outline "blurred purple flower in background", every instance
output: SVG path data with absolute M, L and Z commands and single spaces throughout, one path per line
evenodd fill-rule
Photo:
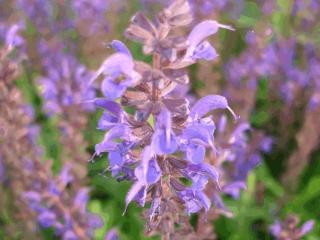
M 37 179 L 32 182 L 32 189 L 22 195 L 26 198 L 29 205 L 38 215 L 37 219 L 41 227 L 46 228 L 55 228 L 55 234 L 59 236 L 63 236 L 63 239 L 69 239 L 72 235 L 73 239 L 82 239 L 93 235 L 93 230 L 102 226 L 102 221 L 92 214 L 88 212 L 86 208 L 89 197 L 88 195 L 89 191 L 85 188 L 80 188 L 74 195 L 70 195 L 70 186 L 67 188 L 68 185 L 73 185 L 73 176 L 70 175 L 70 166 L 66 165 L 62 170 L 57 178 L 53 178 L 51 175 L 41 179 Z M 30 169 L 31 173 L 35 169 Z
M 45 41 L 41 41 L 39 47 L 39 51 L 42 57 L 42 64 L 47 75 L 37 78 L 42 88 L 42 94 L 45 101 L 44 106 L 46 112 L 51 115 L 58 113 L 62 113 L 65 108 L 71 107 L 76 105 L 86 110 L 93 110 L 93 105 L 88 103 L 87 102 L 95 97 L 95 89 L 89 85 L 89 81 L 92 75 L 92 73 L 86 69 L 86 67 L 82 65 L 71 55 L 63 52 L 62 46 L 57 45 L 53 46 L 48 45 Z
M 278 240 L 298 240 L 300 239 L 311 231 L 312 231 L 315 222 L 312 220 L 310 220 L 304 223 L 300 228 L 297 226 L 299 222 L 299 220 L 296 216 L 292 215 L 289 215 L 286 219 L 285 221 L 281 222 L 277 220 L 276 221 L 270 228 L 270 231 L 274 237 Z

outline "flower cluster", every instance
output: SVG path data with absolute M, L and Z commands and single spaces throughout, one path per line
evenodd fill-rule
M 179 27 L 187 25 L 192 21 L 190 6 L 186 0 L 177 0 L 158 14 L 155 20 L 151 22 L 141 11 L 135 15 L 125 33 L 126 37 L 143 44 L 143 53 L 154 56 L 152 66 L 135 60 L 127 47 L 117 39 L 110 44 L 117 52 L 106 59 L 93 78 L 92 82 L 103 74 L 101 88 L 104 98 L 95 99 L 95 105 L 105 110 L 97 128 L 106 131 L 103 141 L 96 145 L 96 154 L 107 152 L 111 171 L 113 176 L 120 180 L 126 179 L 134 182 L 126 197 L 126 207 L 133 199 L 143 206 L 146 202 L 151 200 L 151 208 L 148 213 L 149 217 L 149 227 L 153 230 L 158 228 L 162 233 L 166 231 L 164 215 L 169 211 L 173 214 L 183 205 L 189 215 L 202 209 L 209 211 L 213 199 L 205 194 L 206 185 L 211 182 L 216 189 L 220 189 L 218 172 L 215 167 L 205 161 L 206 153 L 218 154 L 214 141 L 215 123 L 209 113 L 217 109 L 227 109 L 236 117 L 223 96 L 211 95 L 204 97 L 197 101 L 190 107 L 187 98 L 174 98 L 171 94 L 179 85 L 187 85 L 189 81 L 185 68 L 201 60 L 211 61 L 217 57 L 217 53 L 207 39 L 221 28 L 232 30 L 232 28 L 211 20 L 204 21 L 195 26 L 186 38 L 178 35 L 173 31 Z M 124 107 L 128 107 L 133 110 L 133 114 L 126 112 Z M 173 224 L 166 234 L 173 234 Z M 121 104 L 116 100 L 120 99 Z
M 299 222 L 299 220 L 296 216 L 292 215 L 289 215 L 284 222 L 277 221 L 270 227 L 270 231 L 274 237 L 278 240 L 298 240 L 300 239 L 312 230 L 314 225 L 314 221 L 310 220 L 306 222 L 300 227 L 297 226 Z
M 44 109 L 50 115 L 64 112 L 69 108 L 76 106 L 85 110 L 92 110 L 93 105 L 86 103 L 88 100 L 95 97 L 95 89 L 89 86 L 87 79 L 91 79 L 92 73 L 86 69 L 86 67 L 79 63 L 75 57 L 70 54 L 64 52 L 62 46 L 59 44 L 55 44 L 49 45 L 46 41 L 41 41 L 39 45 L 39 51 L 42 57 L 42 62 L 45 73 L 45 75 L 38 78 L 38 81 L 42 89 L 42 93 L 44 100 Z
M 297 21 L 291 22 L 292 26 L 287 31 L 281 32 L 274 26 L 267 24 L 262 24 L 263 28 L 248 32 L 246 36 L 246 42 L 248 46 L 239 56 L 233 59 L 227 64 L 225 69 L 227 78 L 230 79 L 229 85 L 237 89 L 242 89 L 244 85 L 250 92 L 246 91 L 246 96 L 254 95 L 254 100 L 253 104 L 255 104 L 258 83 L 262 79 L 266 78 L 269 92 L 267 97 L 270 102 L 279 102 L 279 109 L 273 107 L 271 113 L 279 124 L 276 129 L 272 126 L 269 126 L 279 144 L 277 151 L 281 151 L 281 145 L 285 146 L 292 138 L 298 143 L 298 147 L 288 158 L 287 169 L 283 177 L 284 181 L 289 185 L 293 185 L 307 163 L 308 158 L 311 153 L 319 142 L 320 131 L 315 130 L 311 130 L 317 122 L 315 117 L 318 113 L 319 109 L 319 55 L 319 49 L 314 39 L 317 30 L 316 19 L 320 12 L 319 5 L 314 1 L 303 3 L 299 1 L 293 1 L 293 6 L 291 12 L 295 17 Z M 300 131 L 287 131 L 288 125 L 292 126 L 298 122 L 301 126 Z M 228 96 L 232 97 L 236 96 L 235 92 L 229 90 Z M 270 6 L 280 7 L 270 1 Z M 269 14 L 265 14 L 264 19 L 270 18 Z M 304 144 L 306 139 L 309 139 L 309 144 Z M 288 147 L 283 147 L 286 152 Z M 251 105 L 250 110 L 255 106 Z M 250 104 L 244 104 L 248 107 Z M 268 4 L 267 0 L 264 4 Z
M 67 13 L 62 11 L 67 11 L 69 8 L 59 8 L 59 12 L 54 2 L 46 0 L 17 0 L 16 3 L 17 9 L 24 13 L 40 33 L 44 34 L 48 34 L 52 32 L 59 33 L 70 29 L 74 26 L 73 20 L 67 17 Z
M 41 227 L 52 227 L 56 229 L 56 234 L 64 239 L 90 239 L 93 234 L 93 230 L 101 226 L 101 220 L 96 216 L 89 213 L 86 208 L 88 199 L 88 189 L 80 186 L 79 181 L 73 181 L 74 177 L 68 173 L 72 170 L 70 165 L 66 165 L 57 178 L 52 175 L 50 165 L 42 163 L 42 157 L 41 152 L 35 142 L 35 135 L 37 131 L 32 122 L 32 110 L 25 106 L 21 92 L 15 85 L 15 81 L 18 71 L 18 66 L 16 62 L 10 61 L 9 55 L 13 48 L 16 37 L 11 36 L 0 52 L 0 76 L 2 80 L 0 86 L 0 107 L 1 113 L 0 117 L 1 131 L 3 131 L 0 138 L 1 166 L 1 178 L 9 181 L 3 181 L 3 190 L 7 193 L 11 193 L 12 197 L 12 202 L 4 204 L 14 204 L 16 209 L 8 214 L 15 220 L 15 224 L 20 224 L 19 228 L 24 230 L 24 236 L 29 239 L 33 238 L 37 238 L 38 230 L 35 224 L 37 219 Z M 8 35 L 13 34 L 9 31 Z
M 88 26 L 88 30 L 87 34 L 91 34 L 96 32 L 102 28 L 104 32 L 108 30 L 108 26 L 106 23 L 105 15 L 106 15 L 107 10 L 109 10 L 111 4 L 111 0 L 105 1 L 107 0 L 92 0 L 94 1 L 86 0 L 76 0 L 72 1 L 72 8 L 74 11 L 76 16 L 76 20 L 79 24 L 83 25 L 83 23 Z
M 48 176 L 50 170 L 34 165 L 29 168 L 30 173 L 37 171 L 38 178 L 35 179 L 32 183 L 32 188 L 27 192 L 23 193 L 23 197 L 27 200 L 29 207 L 37 213 L 37 220 L 42 228 L 54 228 L 56 236 L 62 236 L 63 239 L 90 239 L 93 235 L 93 230 L 102 226 L 102 220 L 96 215 L 92 214 L 87 211 L 87 203 L 89 198 L 88 194 L 89 190 L 83 187 L 75 191 L 74 186 L 70 188 L 73 184 L 73 176 L 69 173 L 71 168 L 69 165 L 65 165 L 58 177 Z

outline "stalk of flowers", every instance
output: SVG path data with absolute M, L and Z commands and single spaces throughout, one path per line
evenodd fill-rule
M 88 189 L 81 187 L 73 178 L 69 173 L 71 166 L 66 165 L 58 177 L 53 177 L 49 165 L 44 166 L 41 162 L 41 157 L 38 150 L 34 145 L 34 141 L 30 137 L 30 126 L 32 126 L 31 118 L 26 110 L 22 95 L 15 85 L 15 80 L 17 76 L 17 65 L 8 59 L 8 55 L 13 48 L 12 41 L 10 44 L 3 47 L 0 52 L 1 67 L 0 100 L 0 107 L 1 111 L 0 120 L 5 135 L 1 135 L 0 143 L 1 160 L 5 168 L 5 181 L 3 182 L 5 191 L 10 192 L 12 197 L 8 203 L 15 206 L 15 212 L 9 215 L 14 218 L 19 227 L 12 229 L 18 229 L 23 230 L 24 237 L 28 238 L 37 237 L 38 233 L 34 224 L 36 219 L 42 227 L 46 228 L 51 227 L 56 230 L 56 234 L 60 236 L 64 239 L 91 239 L 94 229 L 101 226 L 101 222 L 98 217 L 87 212 L 86 207 L 88 199 Z
M 279 148 L 287 149 L 287 142 L 297 134 L 298 149 L 291 155 L 286 172 L 283 178 L 285 182 L 293 186 L 307 162 L 310 154 L 318 144 L 319 133 L 316 129 L 312 132 L 307 130 L 313 115 L 317 113 L 319 89 L 318 86 L 319 72 L 318 68 L 319 64 L 318 49 L 310 43 L 303 46 L 303 51 L 298 52 L 297 49 L 301 48 L 301 44 L 295 38 L 283 39 L 279 39 L 268 42 L 251 32 L 247 39 L 250 47 L 236 60 L 231 62 L 228 68 L 229 75 L 236 85 L 243 79 L 251 80 L 254 84 L 259 78 L 267 77 L 269 81 L 269 89 L 280 89 L 280 91 L 271 91 L 269 98 L 273 101 L 280 98 L 284 104 L 272 114 L 281 119 L 280 123 L 275 130 L 278 135 Z M 295 132 L 287 131 L 288 125 L 293 125 L 298 123 L 302 125 L 302 129 Z M 312 144 L 305 146 L 301 143 L 301 139 L 308 138 L 307 134 L 311 134 Z M 306 65 L 301 67 L 295 63 L 297 58 Z M 298 158 L 300 163 L 296 164 Z
M 67 240 L 72 239 L 92 239 L 95 229 L 102 227 L 102 220 L 96 215 L 87 211 L 87 203 L 89 199 L 89 189 L 81 185 L 70 173 L 73 166 L 66 164 L 58 176 L 54 177 L 51 173 L 49 165 L 45 167 L 39 162 L 33 161 L 29 170 L 31 175 L 37 172 L 37 176 L 32 179 L 32 184 L 27 191 L 23 192 L 23 197 L 30 207 L 36 214 L 39 225 L 43 228 L 53 228 L 55 231 L 55 235 Z
M 63 52 L 62 46 L 58 44 L 51 44 L 44 41 L 40 41 L 39 51 L 42 57 L 42 62 L 45 74 L 37 79 L 42 89 L 42 94 L 44 101 L 44 110 L 51 116 L 58 116 L 58 125 L 61 131 L 61 136 L 60 141 L 63 146 L 62 159 L 63 162 L 72 162 L 74 170 L 74 174 L 80 179 L 84 179 L 87 172 L 87 163 L 90 158 L 89 154 L 85 150 L 85 148 L 79 148 L 79 146 L 86 146 L 87 144 L 84 139 L 82 132 L 86 127 L 89 112 L 93 110 L 93 105 L 84 102 L 95 97 L 95 92 L 94 88 L 89 86 L 87 79 L 91 79 L 92 73 L 79 63 L 75 57 L 70 54 Z
M 312 231 L 314 225 L 314 221 L 310 220 L 306 222 L 300 227 L 298 227 L 299 222 L 299 218 L 297 216 L 293 215 L 289 215 L 285 220 L 285 221 L 281 222 L 278 220 L 270 227 L 270 231 L 273 236 L 278 240 L 298 240 L 305 236 L 311 231 Z
M 293 152 L 288 160 L 286 170 L 282 177 L 284 183 L 294 189 L 297 185 L 299 177 L 307 165 L 309 161 L 308 160 L 313 151 L 316 150 L 319 145 L 320 141 L 320 132 L 318 129 L 319 124 L 319 120 L 320 108 L 308 111 L 307 111 L 304 117 L 303 125 L 299 131 L 296 135 L 297 145 L 297 149 Z
M 143 53 L 153 56 L 152 66 L 145 63 L 134 60 L 128 48 L 121 42 L 116 40 L 111 43 L 116 52 L 106 59 L 91 81 L 92 82 L 103 74 L 104 78 L 100 87 L 105 98 L 93 100 L 97 106 L 103 108 L 105 112 L 99 122 L 98 128 L 107 132 L 102 143 L 96 145 L 96 154 L 107 152 L 112 175 L 119 180 L 129 180 L 134 182 L 126 197 L 126 209 L 131 201 L 136 201 L 142 206 L 151 201 L 151 207 L 147 213 L 147 232 L 151 233 L 159 231 L 164 239 L 177 239 L 175 224 L 186 223 L 187 217 L 184 212 L 191 214 L 201 210 L 208 211 L 214 199 L 204 193 L 208 182 L 212 183 L 214 188 L 220 189 L 218 172 L 216 168 L 205 161 L 206 152 L 217 152 L 213 137 L 215 126 L 212 116 L 207 116 L 209 112 L 218 109 L 227 109 L 236 117 L 224 97 L 217 95 L 210 95 L 202 98 L 190 107 L 188 101 L 184 98 L 174 98 L 169 95 L 177 86 L 188 84 L 189 80 L 185 68 L 195 63 L 199 60 L 214 60 L 217 56 L 216 51 L 206 39 L 220 28 L 233 29 L 212 20 L 204 21 L 195 26 L 187 37 L 180 36 L 175 33 L 177 28 L 190 24 L 192 20 L 190 5 L 184 0 L 177 0 L 157 15 L 154 21 L 150 21 L 143 13 L 139 12 L 131 19 L 131 23 L 125 32 L 126 38 L 143 44 Z M 123 107 L 130 107 L 134 113 L 130 114 L 125 111 Z M 190 181 L 190 185 L 184 184 L 183 180 Z
M 91 1 L 89 0 L 81 0 L 79 1 L 75 0 L 71 2 L 71 6 L 75 14 L 75 19 L 77 23 L 78 27 L 82 28 L 85 30 L 80 32 L 86 35 L 90 35 L 94 33 L 101 32 L 107 32 L 109 27 L 106 20 L 106 15 L 107 11 L 111 8 L 112 1 L 96 0 Z
M 69 18 L 67 14 L 71 11 L 69 6 L 63 3 L 63 7 L 56 7 L 60 4 L 62 4 L 61 1 L 37 0 L 16 0 L 16 4 L 17 10 L 21 11 L 23 15 L 25 15 L 39 32 L 44 35 L 54 33 L 58 34 L 65 31 L 70 30 L 74 25 L 73 19 Z
M 81 132 L 85 129 L 87 122 L 87 111 L 92 110 L 92 105 L 82 103 L 88 99 L 92 99 L 96 94 L 93 88 L 88 86 L 86 79 L 90 77 L 90 73 L 84 65 L 80 64 L 74 55 L 74 49 L 76 45 L 62 34 L 74 24 L 74 19 L 69 16 L 71 6 L 67 3 L 47 1 L 43 2 L 33 1 L 32 10 L 26 2 L 18 1 L 17 4 L 28 16 L 32 23 L 37 27 L 38 33 L 38 38 L 33 40 L 38 43 L 38 58 L 32 58 L 35 60 L 40 59 L 44 75 L 36 79 L 42 89 L 41 93 L 44 99 L 44 111 L 51 116 L 58 116 L 58 124 L 61 131 L 61 136 L 60 143 L 64 146 L 62 154 L 62 162 L 73 162 L 74 166 L 74 174 L 80 179 L 84 179 L 87 173 L 87 162 L 90 157 L 81 146 L 87 145 Z M 69 52 L 64 52 L 64 46 L 70 47 Z M 60 21 L 55 20 L 55 14 L 58 14 Z M 33 67 L 39 62 L 33 61 Z M 33 11 L 39 7 L 40 11 Z M 46 40 L 42 40 L 44 35 Z M 37 51 L 29 51 L 32 53 Z
M 6 235 L 14 237 L 17 233 L 15 231 L 16 227 L 25 231 L 25 236 L 34 236 L 32 229 L 34 225 L 32 221 L 33 215 L 19 196 L 29 183 L 24 169 L 28 166 L 29 158 L 33 157 L 33 153 L 29 151 L 33 144 L 30 140 L 30 132 L 29 117 L 26 113 L 26 108 L 19 90 L 15 87 L 14 82 L 18 74 L 17 59 L 13 56 L 9 56 L 14 48 L 22 44 L 22 40 L 17 34 L 18 28 L 16 24 L 11 27 L 8 27 L 6 32 L 1 35 L 2 43 L 0 51 L 0 77 L 1 81 L 0 86 L 0 127 L 1 131 L 0 140 L 1 163 L 2 167 L 1 195 L 8 197 L 2 199 L 1 204 L 2 216 L 6 215 L 3 211 L 7 211 L 14 224 L 5 226 Z M 9 206 L 13 206 L 15 210 L 11 212 Z

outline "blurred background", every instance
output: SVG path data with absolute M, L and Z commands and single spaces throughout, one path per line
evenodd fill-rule
M 303 239 L 320 239 L 320 36 L 320 0 L 190 0 L 194 17 L 193 25 L 204 19 L 213 19 L 232 26 L 236 31 L 221 31 L 210 39 L 219 54 L 218 60 L 194 65 L 189 70 L 191 85 L 189 94 L 197 98 L 210 94 L 220 94 L 227 97 L 230 105 L 242 120 L 250 122 L 252 127 L 247 144 L 247 156 L 259 158 L 258 163 L 247 177 L 247 190 L 243 190 L 238 200 L 224 196 L 225 205 L 233 212 L 233 217 L 221 216 L 212 222 L 217 239 L 274 239 L 269 227 L 278 220 L 282 222 L 293 214 L 300 219 L 298 226 L 311 219 L 315 221 L 313 229 Z M 95 96 L 95 90 L 88 87 L 88 79 L 112 51 L 107 45 L 115 38 L 125 42 L 136 59 L 151 62 L 150 57 L 143 55 L 141 45 L 126 40 L 123 34 L 133 14 L 141 10 L 151 17 L 170 1 L 148 0 L 55 0 L 0 0 L 0 43 L 8 42 L 8 32 L 16 31 L 14 61 L 18 65 L 19 73 L 15 79 L 14 85 L 21 93 L 32 126 L 27 127 L 33 136 L 33 146 L 52 173 L 52 178 L 58 176 L 66 163 L 75 165 L 75 179 L 86 179 L 82 185 L 88 186 L 91 191 L 87 205 L 90 212 L 100 215 L 103 220 L 103 226 L 94 232 L 94 239 L 103 239 L 111 229 L 116 228 L 121 239 L 161 239 L 157 236 L 147 238 L 144 233 L 143 211 L 135 204 L 130 205 L 126 214 L 122 215 L 125 205 L 125 196 L 130 186 L 128 182 L 116 182 L 107 171 L 108 161 L 106 156 L 93 158 L 94 146 L 103 138 L 103 133 L 95 128 L 102 112 L 85 103 L 79 104 L 79 99 L 89 99 Z M 14 212 L 17 206 L 10 204 L 14 197 L 15 188 L 8 187 L 9 182 L 24 171 L 24 166 L 8 167 L 8 162 L 17 161 L 18 156 L 5 154 L 4 147 L 15 149 L 8 145 L 9 138 L 3 138 L 0 142 L 3 146 L 0 153 L 0 239 L 29 239 L 15 219 Z M 51 230 L 42 227 L 38 237 L 42 239 L 57 239 Z M 4 122 L 0 122 L 0 130 L 9 131 Z M 195 221 L 197 216 L 192 216 L 190 222 Z M 12 30 L 13 25 L 17 30 Z

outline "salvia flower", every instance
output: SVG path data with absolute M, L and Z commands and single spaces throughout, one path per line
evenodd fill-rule
M 125 32 L 126 37 L 142 44 L 144 53 L 154 56 L 152 66 L 139 61 L 135 61 L 127 47 L 120 41 L 114 41 L 110 44 L 116 52 L 105 60 L 91 80 L 93 83 L 102 73 L 104 77 L 101 84 L 101 88 L 104 98 L 94 100 L 95 105 L 102 108 L 104 112 L 98 124 L 99 129 L 106 131 L 103 141 L 96 145 L 96 154 L 107 152 L 112 173 L 118 180 L 126 179 L 134 182 L 126 197 L 126 209 L 132 201 L 136 201 L 142 206 L 151 201 L 151 208 L 148 212 L 148 221 L 149 231 L 157 230 L 169 237 L 174 235 L 174 224 L 179 222 L 176 217 L 184 215 L 182 208 L 188 214 L 199 212 L 202 208 L 205 212 L 209 211 L 213 199 L 205 193 L 210 182 L 219 192 L 219 172 L 215 167 L 206 161 L 206 156 L 211 152 L 218 154 L 214 139 L 215 123 L 211 113 L 218 109 L 229 110 L 236 119 L 237 117 L 229 106 L 225 97 L 217 95 L 209 95 L 190 105 L 184 96 L 174 97 L 173 91 L 181 86 L 187 86 L 189 78 L 184 68 L 201 60 L 213 61 L 217 56 L 216 51 L 206 39 L 222 28 L 233 29 L 215 21 L 205 21 L 195 26 L 188 36 L 184 37 L 176 34 L 175 29 L 190 24 L 192 20 L 190 5 L 187 0 L 177 0 L 159 13 L 153 21 L 148 19 L 143 13 L 139 12 L 131 19 L 131 23 Z M 124 107 L 130 107 L 134 113 L 127 113 Z M 190 181 L 190 185 L 184 184 L 184 180 Z
M 39 51 L 42 57 L 42 62 L 45 72 L 44 76 L 39 77 L 38 80 L 42 89 L 42 94 L 45 101 L 44 106 L 46 112 L 51 115 L 62 112 L 69 107 L 77 105 L 84 110 L 92 110 L 93 105 L 86 103 L 86 102 L 95 96 L 95 92 L 94 88 L 89 86 L 88 81 L 91 77 L 92 73 L 86 69 L 86 67 L 79 63 L 72 54 L 65 53 L 60 45 L 56 44 L 50 45 L 44 41 L 41 41 L 39 47 Z
M 89 199 L 89 191 L 85 188 L 80 188 L 77 190 L 69 188 L 73 185 L 74 178 L 70 173 L 71 168 L 69 165 L 65 165 L 58 177 L 46 176 L 43 171 L 40 175 L 42 178 L 36 179 L 32 182 L 32 189 L 31 189 L 23 194 L 29 205 L 37 214 L 37 218 L 39 225 L 43 228 L 54 228 L 56 236 L 62 236 L 63 239 L 88 239 L 92 235 L 95 228 L 101 227 L 102 223 L 100 219 L 95 215 L 89 213 L 86 207 Z M 32 171 L 35 169 L 29 169 Z
M 306 222 L 300 227 L 297 226 L 299 222 L 299 220 L 296 216 L 292 215 L 289 215 L 286 219 L 285 221 L 281 222 L 277 220 L 270 228 L 270 231 L 273 236 L 278 240 L 296 240 L 300 239 L 307 234 L 313 229 L 314 225 L 314 221 L 310 220 Z

